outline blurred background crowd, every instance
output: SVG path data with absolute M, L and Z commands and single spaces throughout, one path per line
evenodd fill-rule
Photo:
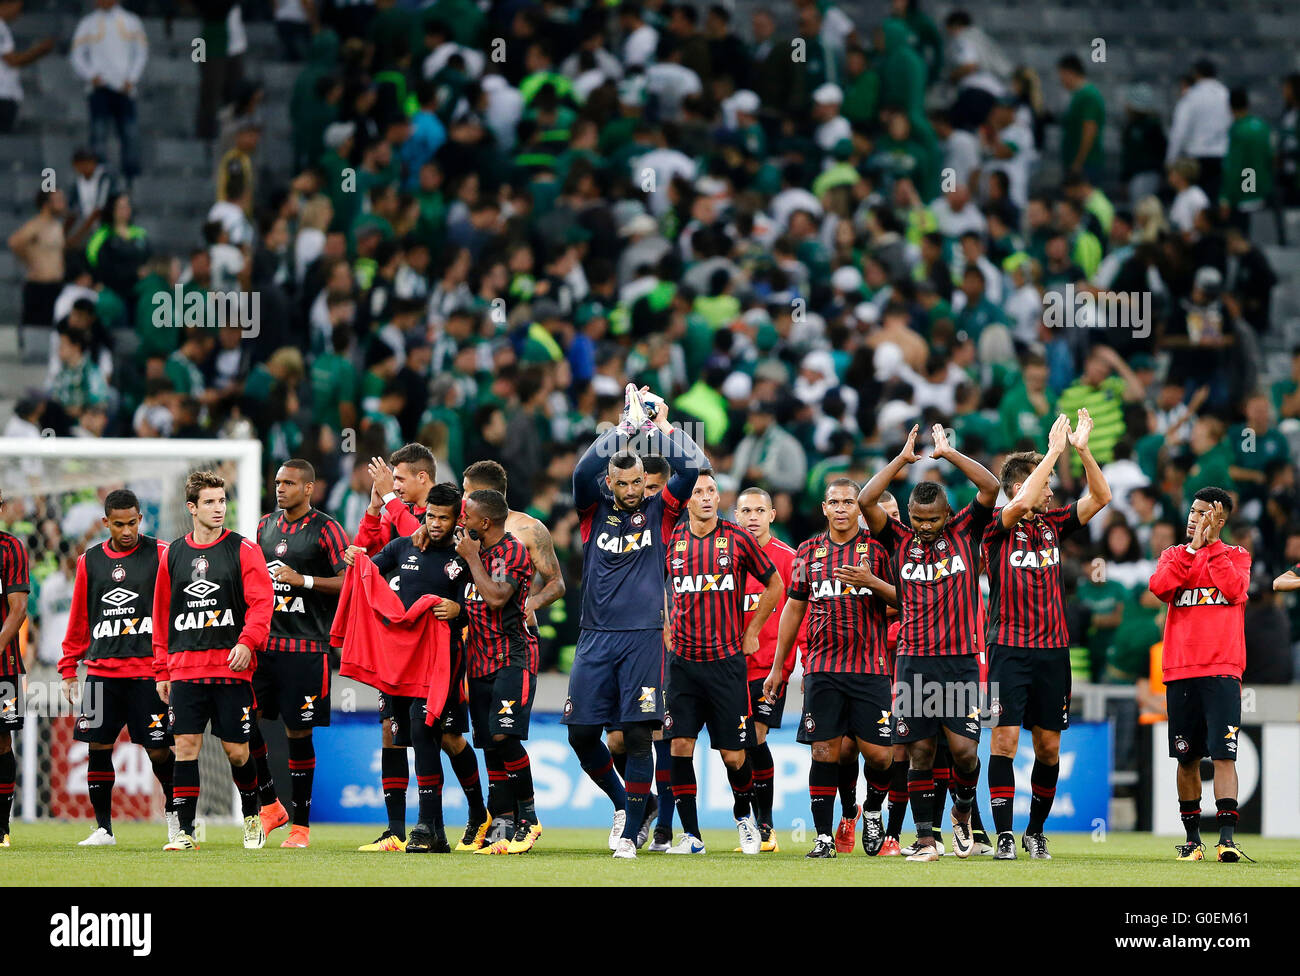
M 261 437 L 267 466 L 295 454 L 317 465 L 317 502 L 354 532 L 370 496 L 365 461 L 415 439 L 433 448 L 444 481 L 478 459 L 497 459 L 509 470 L 509 503 L 550 525 L 570 589 L 546 623 L 545 667 L 563 667 L 576 634 L 580 550 L 570 488 L 574 463 L 602 423 L 617 422 L 627 381 L 651 387 L 706 448 L 727 492 L 755 483 L 772 492 L 779 536 L 794 544 L 820 528 L 821 489 L 830 477 L 867 478 L 916 422 L 950 427 L 955 446 L 997 471 L 1006 452 L 1043 447 L 1055 415 L 1087 407 L 1097 424 L 1091 444 L 1114 490 L 1114 504 L 1066 554 L 1077 679 L 1131 684 L 1145 677 L 1163 619 L 1145 584 L 1161 550 L 1182 538 L 1191 493 L 1211 483 L 1237 493 L 1229 539 L 1252 550 L 1256 574 L 1247 620 L 1248 682 L 1292 681 L 1300 607 L 1271 592 L 1271 579 L 1300 560 L 1295 459 L 1300 448 L 1300 358 L 1290 315 L 1273 300 L 1300 196 L 1300 74 L 1240 83 L 1231 61 L 1189 46 L 1173 74 L 1104 90 L 1092 30 L 1060 31 L 1049 64 L 1016 63 L 978 6 L 799 0 L 776 12 L 752 4 L 353 0 L 79 4 L 76 31 L 44 40 L 23 29 L 37 5 L 0 0 L 0 126 L 10 147 L 34 121 L 23 103 L 22 79 L 66 58 L 68 110 L 91 120 L 71 152 L 44 161 L 59 176 L 55 188 L 26 184 L 6 234 L 22 289 L 22 354 L 42 361 L 44 381 L 17 395 L 5 436 Z M 155 234 L 176 201 L 152 191 L 150 135 L 136 108 L 156 79 L 149 34 L 160 26 L 175 51 L 203 43 L 190 141 L 201 149 L 182 195 L 203 200 L 181 246 Z M 56 654 L 75 555 L 98 531 L 95 497 L 71 504 L 14 497 L 0 509 L 0 526 L 38 543 L 32 604 L 41 658 Z M 169 316 L 178 295 L 255 294 L 253 329 L 189 327 Z M 248 35 L 274 25 L 274 48 L 250 58 Z M 1056 495 L 1075 498 L 1081 478 L 1064 463 Z M 919 463 L 912 477 L 949 480 L 952 467 Z M 947 485 L 955 507 L 974 493 L 960 480 Z M 1043 318 L 1055 299 L 1068 305 L 1063 319 Z

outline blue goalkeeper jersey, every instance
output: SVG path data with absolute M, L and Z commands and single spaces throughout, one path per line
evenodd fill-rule
M 574 499 L 579 514 L 583 551 L 581 629 L 608 631 L 654 630 L 663 629 L 667 542 L 689 497 L 705 457 L 686 434 L 675 431 L 670 448 L 663 452 L 674 472 L 662 492 L 644 500 L 636 510 L 620 510 L 604 482 L 608 459 L 616 450 L 617 430 L 602 435 L 586 452 L 574 472 Z

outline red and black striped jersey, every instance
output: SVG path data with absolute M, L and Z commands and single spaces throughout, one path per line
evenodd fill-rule
M 802 543 L 797 551 L 792 578 L 787 591 L 788 598 L 807 602 L 807 641 L 804 656 L 804 672 L 809 673 L 825 672 L 875 674 L 893 677 L 893 659 L 887 643 L 886 603 L 866 588 L 860 590 L 834 577 L 834 571 L 841 566 L 867 564 L 875 575 L 888 582 L 894 582 L 887 551 L 865 530 L 859 530 L 851 539 L 838 544 L 831 540 L 828 532 L 819 534 Z
M 1039 514 L 1031 514 L 1009 529 L 1003 526 L 1000 509 L 996 509 L 983 537 L 983 546 L 990 586 L 987 628 L 988 643 L 1023 648 L 1059 649 L 1069 647 L 1060 564 L 1060 542 L 1081 528 L 1076 503 Z
M 285 566 L 305 576 L 333 578 L 347 569 L 343 557 L 348 545 L 347 535 L 337 521 L 320 510 L 310 508 L 299 518 L 290 522 L 283 510 L 264 515 L 258 524 L 257 537 L 271 575 L 275 598 L 270 634 L 266 650 L 280 652 L 326 652 L 329 648 L 329 634 L 339 597 L 316 589 L 308 590 L 273 580 L 278 568 Z
M 24 543 L 18 537 L 0 530 L 0 629 L 9 616 L 9 594 L 14 593 L 28 594 L 30 590 L 29 560 Z M 21 651 L 19 636 L 17 632 L 4 647 L 0 647 L 0 676 L 14 676 L 24 673 L 25 669 Z
M 688 519 L 674 529 L 667 552 L 668 577 L 672 588 L 671 632 L 674 652 L 684 659 L 699 661 L 721 660 L 743 653 L 743 636 L 745 628 L 744 595 L 746 579 L 752 575 L 766 584 L 776 570 L 770 558 L 746 530 L 733 522 L 719 518 L 713 530 L 701 538 L 692 533 Z
M 533 573 L 533 564 L 525 545 L 507 532 L 495 545 L 482 550 L 481 557 L 485 569 L 494 580 L 504 580 L 514 588 L 513 594 L 502 608 L 493 608 L 483 598 L 472 578 L 466 585 L 464 596 L 468 620 L 467 641 L 468 657 L 467 672 L 469 677 L 485 677 L 504 667 L 521 666 L 534 673 L 538 669 L 537 646 L 527 638 L 524 609 Z
M 975 500 L 949 519 L 939 537 L 929 544 L 922 543 L 913 530 L 890 518 L 877 538 L 889 553 L 900 604 L 901 623 L 897 655 L 951 656 L 977 653 L 980 649 L 978 563 L 983 533 L 994 511 Z

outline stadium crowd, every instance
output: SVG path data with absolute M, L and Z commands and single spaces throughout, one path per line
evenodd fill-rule
M 934 21 L 918 0 L 895 0 L 882 23 L 857 23 L 835 3 L 796 0 L 797 32 L 785 35 L 765 9 L 742 23 L 723 4 L 581 2 L 275 3 L 284 57 L 303 62 L 291 99 L 294 171 L 269 170 L 259 155 L 266 95 L 240 57 L 244 10 L 229 1 L 196 3 L 210 47 L 195 130 L 213 145 L 213 204 L 188 253 L 162 253 L 150 244 L 150 203 L 130 194 L 141 164 L 132 97 L 150 78 L 141 23 L 113 0 L 99 0 L 72 40 L 72 63 L 87 85 L 91 119 L 87 148 L 55 165 L 65 189 L 36 194 L 33 215 L 7 241 L 27 269 L 23 321 L 50 334 L 47 384 L 21 397 L 5 436 L 262 437 L 268 468 L 294 454 L 315 464 L 322 506 L 353 532 L 370 499 L 369 459 L 418 440 L 436 453 L 439 479 L 454 482 L 471 462 L 496 459 L 509 470 L 509 504 L 549 525 L 570 591 L 543 622 L 542 668 L 566 668 L 576 636 L 581 555 L 571 489 L 574 464 L 603 423 L 617 423 L 628 381 L 663 392 L 713 461 L 726 499 L 750 483 L 772 492 L 778 536 L 795 545 L 818 528 L 823 485 L 838 476 L 864 481 L 895 452 L 912 423 L 947 426 L 954 446 L 997 471 L 1006 452 L 1043 447 L 1056 414 L 1086 408 L 1097 422 L 1091 445 L 1115 494 L 1111 508 L 1067 554 L 1075 678 L 1131 684 L 1147 675 L 1164 609 L 1146 588 L 1160 551 L 1183 537 L 1182 516 L 1197 488 L 1219 484 L 1240 498 L 1228 536 L 1251 551 L 1257 574 L 1247 615 L 1248 683 L 1294 680 L 1300 601 L 1271 591 L 1271 578 L 1300 561 L 1300 350 L 1283 377 L 1264 369 L 1260 339 L 1286 327 L 1269 314 L 1274 274 L 1251 232 L 1300 199 L 1300 75 L 1282 80 L 1287 114 L 1266 122 L 1210 58 L 1191 64 L 1171 118 L 1159 114 L 1151 87 L 1133 86 L 1120 106 L 1104 102 L 1081 40 L 1048 78 L 1009 62 L 971 10 Z M 13 495 L 0 510 L 0 526 L 30 539 L 39 655 L 56 658 L 75 557 L 96 532 L 93 497 L 71 506 Z M 255 294 L 253 328 L 182 327 L 183 295 Z M 0 65 L 0 94 L 41 51 Z M 1049 85 L 1068 92 L 1068 109 L 1052 118 L 1043 99 Z M 1083 481 L 1064 461 L 1057 495 L 1075 498 Z M 1060 126 L 1060 159 L 1046 158 L 1049 125 Z M 1121 129 L 1119 157 L 1105 152 L 1105 127 Z M 956 506 L 975 492 L 965 480 L 947 486 Z M 1064 299 L 1066 320 L 1044 318 L 1045 303 Z M 940 479 L 940 466 L 918 463 L 912 477 Z

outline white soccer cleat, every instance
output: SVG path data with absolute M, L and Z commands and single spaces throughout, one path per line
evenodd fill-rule
M 259 813 L 244 818 L 243 847 L 250 850 L 263 848 L 266 838 Z
M 648 846 L 647 850 L 651 852 L 669 852 L 672 846 L 672 839 L 670 835 L 666 840 L 652 839 Z
M 958 859 L 965 859 L 972 855 L 974 842 L 969 820 L 969 813 L 966 822 L 960 821 L 955 810 L 950 813 L 953 833 L 953 852 Z
M 198 845 L 190 835 L 182 832 L 173 840 L 168 842 L 163 848 L 164 851 L 196 851 L 199 849 Z
M 617 859 L 637 859 L 637 854 L 636 847 L 634 841 L 629 838 L 620 838 L 618 845 L 612 856 Z
M 614 814 L 608 840 L 608 848 L 612 852 L 617 850 L 621 839 L 626 821 L 626 814 L 625 810 L 618 810 Z
M 168 842 L 174 841 L 179 837 L 181 832 L 178 813 L 173 812 L 166 812 L 164 817 L 167 830 Z
M 759 854 L 761 847 L 761 835 L 756 822 L 751 815 L 736 821 L 742 854 L 750 855 Z
M 677 843 L 666 851 L 667 854 L 680 854 L 684 855 L 695 854 L 706 854 L 706 849 L 702 840 L 686 832 Z
M 103 827 L 98 827 L 86 838 L 78 843 L 78 846 L 116 846 L 116 841 L 115 836 Z

